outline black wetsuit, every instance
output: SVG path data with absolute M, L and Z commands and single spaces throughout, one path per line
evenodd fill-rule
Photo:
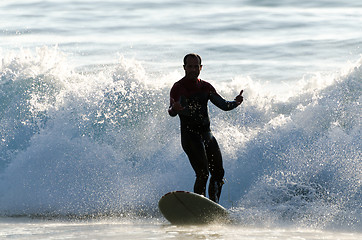
M 209 198 L 218 203 L 223 182 L 224 172 L 221 153 L 217 142 L 210 130 L 210 122 L 208 114 L 208 100 L 221 109 L 226 111 L 231 110 L 237 107 L 236 101 L 227 101 L 220 96 L 211 84 L 200 79 L 196 82 L 191 82 L 184 78 L 174 84 L 169 95 L 177 102 L 178 100 L 185 109 L 177 113 L 170 108 L 169 113 L 172 116 L 179 115 L 181 126 L 181 140 L 182 146 L 187 155 L 192 166 L 196 174 L 196 179 L 194 187 L 194 192 L 205 196 L 207 180 L 211 172 L 211 177 L 209 187 Z

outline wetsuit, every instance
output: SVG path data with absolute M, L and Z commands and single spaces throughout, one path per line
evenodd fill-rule
M 184 78 L 174 84 L 169 95 L 177 102 L 178 100 L 185 109 L 176 113 L 171 107 L 168 113 L 172 116 L 179 115 L 181 126 L 181 144 L 196 174 L 196 179 L 194 187 L 194 192 L 205 196 L 207 180 L 211 172 L 211 177 L 209 185 L 209 198 L 217 203 L 219 200 L 223 183 L 224 172 L 221 153 L 217 142 L 210 130 L 210 122 L 208 114 L 208 100 L 221 109 L 227 111 L 236 108 L 238 104 L 234 101 L 227 101 L 221 97 L 210 83 L 199 79 L 193 83 Z

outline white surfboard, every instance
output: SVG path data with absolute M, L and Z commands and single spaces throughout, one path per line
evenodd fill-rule
M 159 201 L 159 208 L 161 212 L 166 219 L 173 224 L 202 224 L 222 222 L 224 223 L 230 221 L 228 211 L 220 205 L 201 195 L 190 192 L 182 191 L 175 191 L 165 194 Z

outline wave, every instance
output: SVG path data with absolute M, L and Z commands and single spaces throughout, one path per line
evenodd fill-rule
M 114 65 L 100 66 L 87 72 L 78 72 L 70 65 L 66 55 L 56 48 L 43 47 L 32 51 L 25 49 L 4 55 L 1 66 L 0 99 L 1 130 L 0 137 L 0 215 L 70 215 L 147 213 L 153 216 L 157 215 L 157 201 L 164 193 L 174 190 L 192 190 L 194 175 L 180 144 L 178 119 L 169 117 L 167 111 L 169 89 L 175 81 L 182 76 L 178 73 L 166 73 L 156 79 L 148 74 L 138 61 L 121 57 Z M 245 93 L 245 101 L 242 106 L 231 112 L 223 112 L 209 104 L 213 131 L 222 149 L 227 180 L 222 197 L 221 203 L 233 211 L 233 215 L 243 223 L 252 224 L 288 224 L 322 228 L 342 226 L 357 229 L 361 226 L 361 188 L 360 125 L 361 59 L 348 68 L 338 73 L 323 76 L 318 74 L 298 81 L 291 87 L 284 84 L 274 86 L 242 76 L 236 76 L 231 82 L 211 82 L 225 98 L 231 99 L 243 88 Z
M 291 223 L 297 226 L 305 226 L 322 228 L 352 226 L 358 229 L 361 225 L 361 187 L 362 165 L 360 148 L 361 144 L 360 119 L 361 81 L 362 73 L 361 60 L 354 65 L 338 74 L 327 76 L 316 76 L 308 80 L 301 80 L 295 87 L 297 94 L 293 93 L 286 101 L 278 102 L 273 98 L 269 100 L 262 97 L 263 114 L 258 110 L 257 119 L 250 121 L 258 124 L 252 138 L 247 142 L 243 152 L 237 153 L 244 156 L 237 159 L 237 164 L 233 163 L 232 169 L 238 166 L 232 178 L 239 178 L 239 184 L 243 192 L 234 209 L 242 220 L 248 219 L 255 223 L 268 223 L 273 224 L 283 222 Z

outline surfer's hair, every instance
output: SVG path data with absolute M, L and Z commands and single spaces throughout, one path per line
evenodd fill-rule
M 199 61 L 200 66 L 202 61 L 201 58 L 198 54 L 192 53 L 190 53 L 186 55 L 183 60 L 185 66 L 187 63 L 188 62 L 186 62 L 188 57 L 194 57 L 198 59 Z

